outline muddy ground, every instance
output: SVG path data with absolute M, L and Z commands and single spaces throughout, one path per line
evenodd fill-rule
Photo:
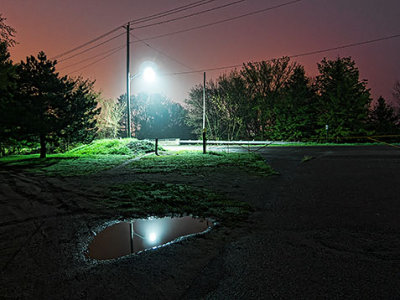
M 260 149 L 259 153 L 279 172 L 279 176 L 255 177 L 238 170 L 234 172 L 224 170 L 204 176 L 193 177 L 156 174 L 133 174 L 123 168 L 82 178 L 48 178 L 23 172 L 17 169 L 0 169 L 0 298 L 53 299 L 123 299 L 146 298 L 200 298 L 233 299 L 265 298 L 302 299 L 326 298 L 333 299 L 400 299 L 400 149 L 372 146 L 366 147 L 290 147 Z M 108 184 L 136 181 L 182 183 L 205 187 L 226 193 L 231 197 L 249 202 L 255 209 L 246 221 L 233 227 L 221 225 L 205 235 L 191 238 L 163 248 L 106 262 L 88 261 L 83 254 L 93 230 L 100 225 L 118 217 L 110 212 L 95 210 L 92 206 Z M 312 159 L 301 163 L 305 155 Z

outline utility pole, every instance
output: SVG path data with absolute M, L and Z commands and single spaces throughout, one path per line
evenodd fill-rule
M 206 89 L 205 91 L 206 85 L 206 72 L 204 72 L 203 89 L 203 124 L 202 128 L 203 126 L 203 132 L 205 129 L 205 117 L 206 105 L 205 100 L 206 102 Z
M 126 27 L 127 33 L 127 48 L 126 63 L 127 67 L 126 71 L 127 97 L 127 120 L 126 124 L 127 128 L 127 138 L 131 138 L 131 128 L 130 109 L 130 23 L 128 22 Z
M 205 118 L 205 111 L 206 93 L 206 72 L 204 72 L 203 89 L 203 130 L 202 134 L 203 140 L 203 154 L 206 154 L 206 135 Z

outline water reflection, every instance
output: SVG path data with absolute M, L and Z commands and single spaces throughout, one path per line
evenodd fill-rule
M 209 220 L 194 218 L 190 216 L 175 218 L 167 217 L 161 218 L 141 219 L 137 219 L 130 222 L 121 222 L 108 227 L 97 235 L 90 244 L 88 248 L 88 252 L 87 256 L 94 259 L 102 260 L 116 258 L 162 245 L 175 240 L 180 237 L 203 232 L 207 230 L 213 224 Z

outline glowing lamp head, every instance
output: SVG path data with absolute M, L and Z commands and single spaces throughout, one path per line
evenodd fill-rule
M 155 242 L 157 238 L 156 234 L 153 232 L 151 233 L 150 234 L 148 238 L 150 242 Z
M 143 71 L 143 77 L 146 82 L 154 82 L 156 78 L 156 74 L 152 67 L 146 67 Z

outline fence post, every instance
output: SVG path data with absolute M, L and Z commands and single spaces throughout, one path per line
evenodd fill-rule
M 155 141 L 155 153 L 158 157 L 159 154 L 158 153 L 158 138 L 156 138 Z
M 203 154 L 206 154 L 206 129 L 204 129 L 203 132 Z

